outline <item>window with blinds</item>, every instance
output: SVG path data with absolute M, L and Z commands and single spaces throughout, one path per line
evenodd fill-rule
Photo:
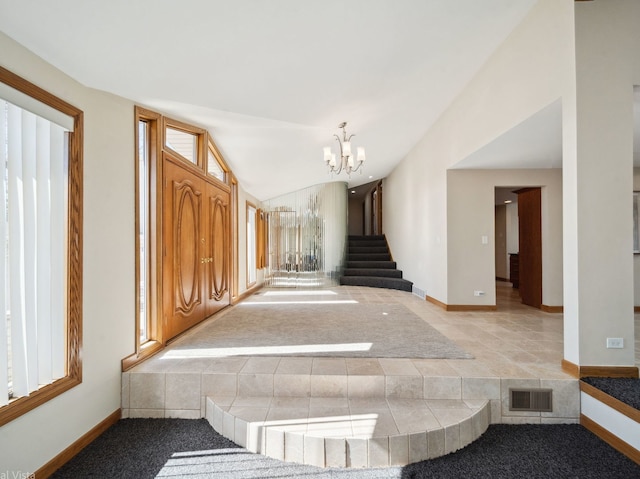
M 3 319 L 0 329 L 0 425 L 12 419 L 80 382 L 81 280 L 81 156 L 80 141 L 82 112 L 5 70 L 0 68 L 0 201 L 0 273 L 3 285 L 0 291 L 0 309 Z

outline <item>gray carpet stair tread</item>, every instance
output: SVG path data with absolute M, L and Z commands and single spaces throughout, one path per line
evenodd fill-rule
M 375 269 L 396 269 L 397 264 L 393 261 L 347 261 L 347 268 L 352 269 L 372 268 Z
M 342 276 L 340 279 L 340 284 L 344 285 L 361 286 L 375 287 L 401 290 L 411 292 L 413 283 L 404 279 L 398 278 L 381 277 L 371 276 Z
M 344 271 L 344 276 L 370 276 L 383 277 L 402 278 L 402 271 L 395 269 L 387 269 L 365 268 L 349 268 Z

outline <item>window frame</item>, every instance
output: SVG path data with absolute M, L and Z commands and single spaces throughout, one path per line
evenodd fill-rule
M 258 233 L 258 209 L 256 205 L 248 201 L 246 203 L 246 282 L 246 286 L 248 290 L 257 283 L 258 263 L 257 247 Z M 249 239 L 250 232 L 248 227 L 250 214 L 253 214 L 253 224 L 254 228 L 252 233 L 253 237 L 251 241 Z M 250 258 L 253 258 L 253 272 L 251 269 Z M 252 281 L 250 280 L 251 276 L 251 271 L 256 278 Z M 252 213 L 249 212 L 253 209 Z
M 67 187 L 66 192 L 67 196 L 65 217 L 66 253 L 65 263 L 66 269 L 66 282 L 65 286 L 66 300 L 65 306 L 66 342 L 66 372 L 65 376 L 47 385 L 41 387 L 27 396 L 23 396 L 12 400 L 7 405 L 0 407 L 0 427 L 82 383 L 82 324 L 83 272 L 82 268 L 83 256 L 83 111 L 77 108 L 40 87 L 0 66 L 0 81 L 30 97 L 73 118 L 74 131 L 68 133 L 68 168 L 66 173 Z
M 160 232 L 162 228 L 162 216 L 158 213 L 161 200 L 162 188 L 162 153 L 164 138 L 164 125 L 163 118 L 160 114 L 135 105 L 134 111 L 135 123 L 134 143 L 135 173 L 135 299 L 136 306 L 135 323 L 135 352 L 122 360 L 122 370 L 126 371 L 139 362 L 151 356 L 163 348 L 162 326 L 158 318 L 162 307 L 160 303 L 161 297 L 159 293 L 162 267 L 161 257 L 158 253 L 160 246 Z M 139 122 L 146 122 L 149 126 L 149 140 L 148 144 L 149 158 L 147 185 L 148 197 L 148 214 L 147 243 L 150 247 L 149 256 L 148 279 L 145 291 L 145 301 L 148 306 L 146 318 L 141 318 L 140 311 L 141 300 L 139 286 L 141 273 L 140 268 L 140 196 L 139 185 L 141 173 L 139 167 Z M 140 325 L 143 320 L 147 322 L 147 341 L 140 342 Z

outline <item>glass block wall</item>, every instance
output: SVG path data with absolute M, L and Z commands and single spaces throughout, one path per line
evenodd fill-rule
M 265 285 L 276 287 L 317 287 L 336 284 L 343 268 L 347 235 L 347 184 L 343 182 L 333 182 L 314 186 L 263 202 L 263 207 L 268 215 L 268 246 L 269 254 L 265 278 Z

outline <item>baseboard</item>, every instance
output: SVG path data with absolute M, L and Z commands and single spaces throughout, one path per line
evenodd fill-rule
M 241 302 L 258 291 L 263 288 L 263 284 L 261 283 L 260 285 L 252 287 L 253 288 L 248 289 L 239 295 L 233 300 L 232 305 L 235 305 Z
M 632 366 L 579 366 L 563 358 L 562 363 L 562 370 L 577 378 L 588 377 L 602 377 L 625 378 L 639 378 L 639 372 L 638 367 Z
M 638 464 L 640 464 L 640 451 L 639 451 L 591 419 L 581 414 L 580 419 L 580 424 L 587 429 L 614 448 Z
M 640 306 L 634 306 L 634 313 L 640 313 Z
M 446 305 L 446 311 L 458 312 L 471 311 L 497 311 L 497 305 L 461 305 Z
M 549 313 L 563 313 L 563 306 L 551 306 L 543 304 L 542 304 L 540 308 L 543 311 Z
M 425 298 L 426 301 L 430 302 L 435 305 L 441 307 L 441 308 L 446 310 L 446 304 L 428 295 L 426 295 Z
M 94 440 L 103 433 L 110 427 L 119 421 L 121 417 L 121 409 L 118 409 L 77 440 L 63 451 L 35 472 L 34 477 L 37 479 L 45 479 L 51 476 L 57 470 L 69 461 Z
M 576 378 L 580 378 L 580 368 L 575 364 L 565 359 L 563 359 L 561 363 L 562 370 L 568 374 Z
M 496 281 L 506 282 L 510 282 L 510 279 L 496 276 Z
M 440 307 L 446 311 L 456 312 L 475 311 L 497 311 L 497 305 L 449 305 L 427 295 L 425 296 L 425 300 Z

